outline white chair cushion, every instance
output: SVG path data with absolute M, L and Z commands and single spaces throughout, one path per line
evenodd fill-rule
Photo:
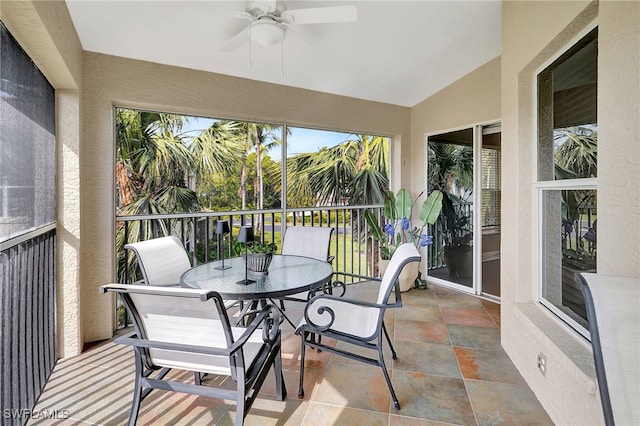
M 152 341 L 166 342 L 216 348 L 225 348 L 229 346 L 225 338 L 223 324 L 219 318 L 216 310 L 210 303 L 201 303 L 199 299 L 175 297 L 167 305 L 167 296 L 131 293 L 131 297 L 141 314 L 141 320 L 148 339 Z M 208 355 L 159 349 L 150 349 L 149 354 L 154 365 L 162 367 L 175 368 L 207 373 L 230 375 L 229 357 L 225 356 Z M 257 329 L 250 337 L 249 341 L 243 346 L 245 365 L 249 366 L 255 358 L 263 343 L 261 329 Z M 247 330 L 243 328 L 231 327 L 232 333 L 235 341 Z M 164 289 L 165 292 L 176 293 L 199 292 L 195 289 L 176 289 Z M 189 334 L 183 331 L 189 329 Z
M 146 280 L 146 284 L 153 286 L 179 286 L 181 275 L 186 271 L 192 267 L 187 254 L 179 239 L 174 236 L 169 236 L 128 244 L 124 247 L 128 249 L 133 249 L 136 253 L 140 267 L 143 271 L 143 275 Z
M 332 299 L 320 297 L 309 302 L 307 308 L 307 312 L 312 323 L 318 326 L 323 326 L 327 324 L 331 321 L 331 316 L 327 311 L 320 315 L 317 311 L 319 307 L 328 307 L 334 312 L 335 316 L 334 322 L 331 326 L 331 330 L 340 332 L 363 338 L 369 338 L 375 336 L 379 316 L 381 312 L 380 308 L 367 307 L 356 305 L 344 299 Z M 304 316 L 298 326 L 298 328 L 306 324 Z
M 170 351 L 154 349 L 149 351 L 153 364 L 161 367 L 174 368 L 199 372 L 231 376 L 229 358 L 225 356 L 204 355 L 194 353 Z M 257 329 L 250 337 L 248 342 L 243 347 L 243 352 L 246 368 L 250 365 L 256 357 L 263 344 L 261 329 Z M 201 342 L 193 343 L 202 346 L 221 348 L 227 348 L 224 338 L 216 342 L 209 342 L 206 345 Z M 241 328 L 233 327 L 232 332 L 236 341 L 247 329 Z
M 327 261 L 330 241 L 333 228 L 329 227 L 295 226 L 290 226 L 286 228 L 282 244 L 281 254 L 286 255 L 295 255 L 309 257 L 319 260 Z

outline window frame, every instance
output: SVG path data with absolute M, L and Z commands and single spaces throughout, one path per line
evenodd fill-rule
M 538 76 L 557 60 L 577 45 L 582 39 L 599 26 L 597 19 L 589 24 L 566 44 L 561 47 L 540 66 L 534 72 L 532 82 L 533 88 L 532 97 L 534 118 L 533 123 L 533 132 L 534 140 L 532 152 L 534 165 L 533 172 L 533 199 L 534 212 L 533 223 L 535 240 L 535 252 L 533 269 L 534 275 L 534 301 L 557 317 L 565 325 L 569 327 L 587 340 L 591 340 L 589 330 L 558 308 L 550 301 L 543 297 L 543 290 L 545 283 L 546 254 L 545 249 L 545 231 L 544 226 L 545 212 L 544 196 L 546 191 L 575 190 L 598 190 L 597 178 L 590 178 L 541 180 L 539 171 L 540 163 L 538 152 L 540 148 L 539 135 L 539 93 Z
M 214 117 L 210 115 L 194 114 L 183 112 L 170 111 L 157 108 L 148 108 L 135 106 L 125 103 L 113 104 L 114 160 L 114 171 L 115 169 L 115 158 L 117 157 L 118 141 L 116 128 L 117 124 L 117 110 L 128 110 L 161 114 L 168 114 L 206 120 L 222 121 L 223 120 L 250 123 L 268 124 L 280 127 L 282 145 L 280 146 L 281 176 L 280 207 L 264 209 L 244 209 L 232 210 L 232 214 L 254 214 L 281 213 L 285 215 L 289 212 L 317 207 L 316 206 L 290 207 L 287 201 L 288 190 L 287 183 L 287 157 L 289 142 L 288 128 L 292 128 L 310 131 L 329 132 L 354 135 L 364 135 L 388 139 L 388 176 L 389 190 L 396 186 L 396 177 L 397 173 L 394 159 L 397 154 L 396 140 L 397 136 L 391 134 L 378 132 L 365 132 L 357 130 L 348 130 L 333 128 L 329 128 L 300 124 L 295 124 L 285 121 L 254 120 L 241 118 L 233 118 L 233 116 L 221 115 Z M 114 180 L 114 190 L 116 197 L 114 216 L 119 217 L 117 210 L 120 206 L 117 200 L 117 182 Z M 357 204 L 352 206 L 365 206 Z M 374 207 L 378 205 L 370 205 Z

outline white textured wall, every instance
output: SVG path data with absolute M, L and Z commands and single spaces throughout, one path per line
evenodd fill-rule
M 83 96 L 82 139 L 80 154 L 81 169 L 82 249 L 80 256 L 80 276 L 85 340 L 89 341 L 111 337 L 113 312 L 112 299 L 98 294 L 98 287 L 114 279 L 114 199 L 114 106 L 121 106 L 214 117 L 250 120 L 395 136 L 397 141 L 410 142 L 410 109 L 386 104 L 377 103 L 215 74 L 91 53 L 87 53 L 84 67 L 85 85 Z
M 598 273 L 636 277 L 640 275 L 640 1 L 617 2 L 604 0 L 600 5 L 599 29 L 598 124 L 598 212 L 607 212 L 598 216 Z
M 546 311 L 536 304 L 536 225 L 534 221 L 534 194 L 536 142 L 534 137 L 535 115 L 533 97 L 536 71 L 596 19 L 599 23 L 598 123 L 599 127 L 598 185 L 598 272 L 638 276 L 640 269 L 638 242 L 640 236 L 638 191 L 640 150 L 638 122 L 640 98 L 638 87 L 640 20 L 638 2 L 546 2 L 508 1 L 503 4 L 502 104 L 503 168 L 502 239 L 502 345 L 554 421 L 563 425 L 594 425 L 603 423 L 599 396 L 597 392 L 590 345 Z M 535 367 L 539 351 L 547 356 L 547 373 L 544 377 Z
M 56 132 L 58 141 L 57 148 L 57 226 L 57 290 L 58 350 L 60 357 L 76 355 L 82 351 L 83 341 L 81 322 L 81 313 L 79 275 L 80 230 L 80 164 L 79 160 L 80 132 L 79 96 L 77 91 L 60 90 L 56 92 Z

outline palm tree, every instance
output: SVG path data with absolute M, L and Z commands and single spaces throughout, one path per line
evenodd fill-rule
M 116 168 L 119 191 L 120 213 L 129 214 L 148 214 L 159 211 L 166 213 L 178 211 L 198 211 L 199 205 L 195 193 L 185 187 L 188 174 L 194 167 L 193 157 L 186 146 L 182 137 L 174 133 L 180 131 L 185 122 L 183 116 L 119 109 L 117 115 L 117 138 Z
M 242 210 L 246 210 L 247 180 L 247 167 L 246 160 L 249 153 L 254 152 L 256 156 L 256 177 L 254 185 L 254 194 L 256 209 L 261 210 L 264 206 L 264 190 L 262 161 L 267 152 L 273 148 L 280 145 L 282 141 L 280 137 L 277 136 L 276 131 L 282 128 L 280 126 L 271 124 L 242 122 L 236 123 L 237 132 L 236 135 L 244 140 L 244 155 L 241 156 L 240 185 L 238 193 L 242 201 Z M 260 217 L 255 227 L 258 232 L 261 228 Z
M 469 271 L 470 245 L 472 238 L 472 231 L 470 217 L 463 205 L 473 192 L 473 146 L 436 141 L 430 141 L 428 145 L 428 177 L 429 191 L 440 190 L 443 194 L 441 214 L 438 219 L 434 230 L 430 234 L 436 236 L 434 240 L 435 256 L 444 258 L 451 276 L 460 276 L 467 275 Z M 435 257 L 430 260 L 435 262 Z
M 389 169 L 389 142 L 387 138 L 377 136 L 375 137 L 361 135 L 358 142 L 359 148 L 359 157 L 356 164 L 357 173 L 354 179 L 353 190 L 350 200 L 352 204 L 358 204 L 362 205 L 373 204 L 378 204 L 384 201 L 384 198 L 389 185 L 388 173 Z
M 298 154 L 287 159 L 287 193 L 286 195 L 288 207 L 294 207 L 311 206 L 315 204 L 317 200 L 312 192 L 309 180 L 311 179 L 308 171 L 312 165 L 314 165 L 317 152 L 306 153 Z
M 210 127 L 206 128 L 188 143 L 189 150 L 194 159 L 193 179 L 195 182 L 193 186 L 199 194 L 205 193 L 201 188 L 208 186 L 218 172 L 228 173 L 238 170 L 240 166 L 240 160 L 243 156 L 243 146 L 241 138 L 237 134 L 239 126 L 237 122 L 223 120 L 213 122 Z M 200 204 L 205 205 L 211 205 L 211 198 L 216 195 L 207 190 L 205 196 L 200 196 Z
M 473 150 L 471 146 L 453 144 L 436 142 L 430 142 L 428 149 L 428 180 L 431 190 L 439 190 L 445 194 L 459 194 L 461 190 L 468 188 L 473 188 Z
M 318 203 L 355 205 L 382 204 L 389 186 L 388 174 L 389 166 L 389 139 L 384 137 L 374 137 L 366 135 L 359 135 L 354 139 L 345 141 L 331 148 L 323 148 L 317 152 L 298 154 L 287 159 L 287 182 L 288 186 L 287 203 L 294 208 Z M 360 239 L 366 239 L 369 253 L 373 253 L 377 247 L 370 236 L 365 234 L 364 216 L 351 216 L 352 230 L 360 230 L 363 234 L 356 236 Z M 373 255 L 373 263 L 369 265 L 371 271 L 377 270 L 377 255 Z M 359 217 L 361 223 L 357 223 Z
M 330 148 L 324 148 L 314 153 L 304 153 L 287 158 L 288 203 L 294 205 L 289 202 L 319 201 L 331 204 L 361 205 L 366 204 L 381 204 L 388 188 L 389 143 L 387 138 L 359 135 L 355 140 L 349 140 Z
M 576 126 L 554 130 L 554 142 L 555 146 L 554 155 L 554 162 L 556 166 L 556 178 L 589 178 L 597 176 L 597 131 L 587 126 Z
M 119 215 L 149 215 L 200 211 L 202 207 L 195 191 L 189 187 L 191 181 L 199 181 L 198 175 L 209 176 L 218 170 L 230 168 L 242 149 L 230 135 L 233 129 L 232 124 L 216 122 L 192 139 L 181 133 L 187 119 L 183 116 L 151 112 L 119 109 L 117 113 L 117 136 L 116 173 L 119 201 Z M 170 233 L 170 222 L 163 220 L 133 221 L 126 230 L 121 226 L 116 237 L 118 252 L 122 254 L 125 243 L 143 240 Z

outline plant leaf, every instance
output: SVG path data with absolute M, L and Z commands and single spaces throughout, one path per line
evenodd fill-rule
M 384 203 L 385 217 L 393 223 L 398 219 L 396 207 L 396 200 L 394 194 L 390 191 L 388 191 Z
M 379 224 L 377 219 L 370 210 L 365 210 L 364 215 L 366 221 L 368 225 L 371 230 L 373 238 L 378 241 L 382 242 L 385 238 Z
M 398 191 L 396 198 L 396 209 L 398 218 L 411 218 L 411 213 L 412 203 L 411 196 L 408 190 L 403 188 Z
M 436 221 L 442 209 L 442 204 L 443 196 L 442 192 L 438 190 L 431 191 L 431 193 L 423 203 L 419 217 L 423 224 L 429 224 L 433 225 Z

